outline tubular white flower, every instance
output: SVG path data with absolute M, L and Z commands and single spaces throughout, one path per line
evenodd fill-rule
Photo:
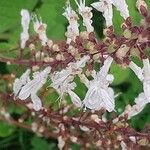
M 150 102 L 150 68 L 149 59 L 143 59 L 143 73 L 144 77 L 143 84 L 144 93 L 149 102 Z
M 87 92 L 84 101 L 83 99 L 83 103 L 85 106 L 86 107 L 93 110 L 101 110 L 99 109 L 104 108 L 110 112 L 114 110 L 115 105 L 114 101 L 115 97 L 112 88 L 108 87 L 110 83 L 110 79 L 111 79 L 111 83 L 113 79 L 111 74 L 111 77 L 108 73 L 110 67 L 113 60 L 111 57 L 108 57 L 105 61 L 103 66 L 102 66 L 100 71 L 95 75 L 93 80 L 91 81 L 89 81 L 88 91 Z
M 113 58 L 109 56 L 110 57 L 106 57 L 108 58 L 104 61 L 104 65 L 100 68 L 100 70 L 98 74 L 104 76 L 105 78 L 108 74 L 109 69 L 113 61 Z
M 35 111 L 39 111 L 42 107 L 42 104 L 40 99 L 35 93 L 31 93 L 31 99 L 33 103 L 33 108 Z
M 30 81 L 30 76 L 29 78 L 30 71 L 28 68 L 25 73 L 24 72 L 20 78 L 18 78 L 20 79 L 16 78 L 13 84 L 13 92 L 15 97 L 16 97 L 21 89 L 26 83 Z
M 63 16 L 65 16 L 69 22 L 69 26 L 67 28 L 67 34 L 66 32 L 67 39 L 67 43 L 71 43 L 70 42 L 75 40 L 76 36 L 80 35 L 79 34 L 79 28 L 78 30 L 79 25 L 77 21 L 79 19 L 78 16 L 75 11 L 71 8 L 69 0 L 68 2 L 67 0 L 65 12 L 64 11 Z
M 104 19 L 105 17 L 106 22 L 106 26 L 108 27 L 113 25 L 112 20 L 113 16 L 112 5 L 112 0 L 99 0 L 99 2 L 95 2 L 91 4 L 92 6 L 93 7 L 99 11 L 102 12 Z
M 78 75 L 82 83 L 84 83 L 86 87 L 89 87 L 89 84 L 90 82 L 85 75 L 86 74 L 80 74 Z
M 148 100 L 143 92 L 142 93 L 141 92 L 137 98 L 135 98 L 135 102 L 137 106 L 141 107 L 145 107 L 145 106 L 148 102 Z
M 125 0 L 112 0 L 113 4 L 117 9 L 118 10 L 120 11 L 120 15 L 125 19 L 127 19 L 129 17 L 129 13 L 128 6 Z
M 143 74 L 143 70 L 139 67 L 132 61 L 131 61 L 129 65 L 129 66 L 134 72 L 138 78 L 142 81 L 144 78 Z
M 23 50 L 24 49 L 27 41 L 29 39 L 29 35 L 28 31 L 30 22 L 30 15 L 28 11 L 29 10 L 22 9 L 21 12 L 22 20 L 21 18 L 21 23 L 23 30 L 21 34 L 20 41 L 21 41 L 20 46 Z
M 143 59 L 143 69 L 142 69 L 135 64 L 134 62 L 130 62 L 129 66 L 134 72 L 137 76 L 143 83 L 143 88 L 145 96 L 150 103 L 150 68 L 149 59 Z
M 77 94 L 70 90 L 69 89 L 68 93 L 70 96 L 73 104 L 77 107 L 82 107 L 82 102 Z
M 41 44 L 44 46 L 47 44 L 48 40 L 46 33 L 46 31 L 47 25 L 43 23 L 42 22 L 41 18 L 39 18 L 35 15 L 32 16 L 33 21 L 34 29 L 37 34 L 38 32 L 39 39 L 41 40 Z
M 79 14 L 82 16 L 83 20 L 83 24 L 86 28 L 89 33 L 94 31 L 94 29 L 92 25 L 92 20 L 91 19 L 93 16 L 92 11 L 91 13 L 92 9 L 93 8 L 85 6 L 85 0 L 79 0 L 79 2 L 76 0 L 75 1 L 78 7 Z
M 30 81 L 23 86 L 20 92 L 18 98 L 19 96 L 19 99 L 23 100 L 27 99 L 31 94 L 31 99 L 33 103 L 34 109 L 35 107 L 37 111 L 40 105 L 39 100 L 40 100 L 36 95 L 37 91 L 44 85 L 51 70 L 51 67 L 48 67 L 43 70 L 44 71 L 39 72 L 35 72 L 33 75 L 33 80 Z M 34 103 L 37 102 L 37 104 Z

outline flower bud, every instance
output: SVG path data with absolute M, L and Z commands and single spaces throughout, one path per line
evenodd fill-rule
M 124 58 L 129 50 L 129 47 L 125 46 L 127 45 L 123 45 L 117 50 L 116 55 L 119 59 L 123 59 L 123 56 Z
M 53 45 L 53 41 L 49 39 L 47 42 L 48 47 L 51 48 Z
M 123 33 L 124 37 L 129 39 L 129 37 L 130 39 L 132 35 L 130 30 L 126 29 L 125 29 Z
M 52 47 L 53 49 L 53 51 L 59 52 L 60 50 L 58 45 L 56 44 L 55 43 Z
M 136 6 L 141 14 L 145 17 L 149 16 L 148 15 L 147 5 L 144 0 L 137 0 L 136 5 Z

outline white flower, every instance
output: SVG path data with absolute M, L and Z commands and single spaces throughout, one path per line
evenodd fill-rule
M 60 71 L 61 72 L 56 72 L 51 75 L 52 84 L 51 85 L 60 95 L 61 100 L 62 98 L 64 94 L 64 93 L 68 93 L 68 91 L 70 91 L 74 90 L 75 86 L 76 88 L 76 84 L 77 83 L 73 82 L 74 77 L 78 72 L 80 69 L 84 67 L 86 63 L 90 58 L 89 56 L 85 56 L 83 57 L 78 61 L 73 63 L 69 63 L 67 68 Z M 71 92 L 70 93 L 70 97 L 72 95 L 73 97 L 74 102 L 75 100 L 75 96 L 76 98 L 77 100 L 77 94 L 76 96 Z
M 77 94 L 70 90 L 69 89 L 68 93 L 70 96 L 73 104 L 77 107 L 82 107 L 82 102 L 78 96 Z
M 143 110 L 145 106 L 148 102 L 144 94 L 145 93 L 143 93 L 139 94 L 139 95 L 135 100 L 135 102 L 136 104 L 132 106 L 128 105 L 126 107 L 124 112 L 122 112 L 124 113 L 120 115 L 123 116 L 126 114 L 128 115 L 128 119 L 129 119 L 138 114 Z
M 112 6 L 112 0 L 99 0 L 99 2 L 95 2 L 91 4 L 92 6 L 93 7 L 99 11 L 103 13 L 103 17 L 105 18 L 106 22 L 106 26 L 108 27 L 113 25 L 112 20 L 113 15 Z
M 144 75 L 143 83 L 144 93 L 149 103 L 150 101 L 150 68 L 149 59 L 143 59 L 143 66 L 144 64 L 143 69 L 143 77 Z
M 59 136 L 58 139 L 58 146 L 59 150 L 62 150 L 65 145 L 65 142 L 63 138 L 61 137 L 63 136 Z
M 144 79 L 143 72 L 144 71 L 133 62 L 131 61 L 129 65 L 129 66 L 134 72 L 141 81 Z
M 46 33 L 46 31 L 47 25 L 43 23 L 42 22 L 41 18 L 39 18 L 35 15 L 32 16 L 34 27 L 35 32 L 38 33 L 39 37 L 40 41 L 41 39 L 41 44 L 44 46 L 47 44 L 48 40 Z
M 22 33 L 21 34 L 21 38 L 20 36 L 21 40 L 20 38 L 21 42 L 20 46 L 23 50 L 25 47 L 26 43 L 29 38 L 29 33 L 28 32 L 30 21 L 30 15 L 28 11 L 24 9 L 21 10 L 21 15 L 22 17 L 21 22 L 23 29 Z
M 90 83 L 90 82 L 85 75 L 86 74 L 78 74 L 79 77 L 82 83 L 84 83 L 86 87 L 88 87 Z
M 13 91 L 15 98 L 17 96 L 22 87 L 23 86 L 28 82 L 30 81 L 29 74 L 30 74 L 30 70 L 28 68 L 25 73 L 24 72 L 20 78 L 18 78 L 20 79 L 16 78 L 13 84 Z
M 62 99 L 63 95 L 69 91 L 67 90 L 73 90 L 76 86 L 77 85 L 73 82 L 74 83 L 70 83 L 73 81 L 73 77 L 71 68 L 66 68 L 68 69 L 63 69 L 62 71 L 58 72 L 56 72 L 52 75 L 51 76 L 52 84 L 51 85 L 60 95 L 60 99 Z
M 135 64 L 135 63 L 131 61 L 129 65 L 129 66 L 134 72 L 137 76 L 143 83 L 143 88 L 145 96 L 149 103 L 150 101 L 150 68 L 149 59 L 143 59 L 143 67 L 142 69 Z
M 83 20 L 83 24 L 86 28 L 89 33 L 94 31 L 94 29 L 92 25 L 92 20 L 91 19 L 93 16 L 92 11 L 91 13 L 92 9 L 93 8 L 85 6 L 85 0 L 79 0 L 79 4 L 77 0 L 75 0 L 76 3 L 78 7 L 79 14 L 82 16 Z
M 62 98 L 65 92 L 66 93 L 67 93 L 69 89 L 70 90 L 73 90 L 76 86 L 76 84 L 75 83 L 71 84 L 71 81 L 72 83 L 74 76 L 73 78 L 73 74 L 71 68 L 66 68 L 59 72 L 55 72 L 51 77 L 52 82 L 51 86 L 55 89 L 56 89 L 56 91 L 60 94 L 60 98 Z
M 145 106 L 148 102 L 148 101 L 144 93 L 140 93 L 138 97 L 136 99 L 135 97 L 135 102 L 136 104 L 139 108 L 140 110 L 140 107 L 145 107 Z
M 33 109 L 37 111 L 39 111 L 42 107 L 42 103 L 40 99 L 35 93 L 31 93 L 31 99 L 33 103 Z
M 51 70 L 51 67 L 48 67 L 43 70 L 44 71 L 39 72 L 35 72 L 33 75 L 33 79 L 24 85 L 21 90 L 18 97 L 19 97 L 19 99 L 23 100 L 27 99 L 31 94 L 31 99 L 33 103 L 33 108 L 38 111 L 39 110 L 41 109 L 41 104 L 40 100 L 37 96 L 36 94 L 40 88 L 44 85 Z
M 93 110 L 101 110 L 99 109 L 104 108 L 110 112 L 114 110 L 115 105 L 114 101 L 115 97 L 112 88 L 108 87 L 109 85 L 113 80 L 114 79 L 112 75 L 108 74 L 109 69 L 111 64 L 114 58 L 108 57 L 105 61 L 103 66 L 102 66 L 100 70 L 97 74 L 93 75 L 94 79 L 91 81 L 89 81 L 88 90 L 84 99 L 83 104 L 86 105 L 84 106 Z
M 71 2 L 67 1 L 67 5 L 64 13 L 62 14 L 68 19 L 69 23 L 69 26 L 67 28 L 67 34 L 66 32 L 67 39 L 67 43 L 71 43 L 70 42 L 75 40 L 76 36 L 80 35 L 79 34 L 79 28 L 78 30 L 79 25 L 77 21 L 79 19 L 78 16 L 75 11 L 71 8 L 70 3 Z
M 128 7 L 125 0 L 99 0 L 99 2 L 95 2 L 92 4 L 91 4 L 94 8 L 103 13 L 103 17 L 105 18 L 106 22 L 106 26 L 108 27 L 113 25 L 112 20 L 113 16 L 112 5 L 114 5 L 117 9 L 118 10 L 120 11 L 121 16 L 125 19 L 126 19 L 130 16 L 129 15 Z
M 75 34 L 71 26 L 69 25 L 67 28 L 67 33 L 66 31 L 65 35 L 67 38 L 67 39 L 66 43 L 69 44 L 72 42 L 70 41 L 75 41 L 77 35 Z
M 123 150 L 128 150 L 128 148 L 125 142 L 123 140 L 122 142 L 121 140 L 120 145 L 122 149 Z
M 84 56 L 79 60 L 75 62 L 72 62 L 68 64 L 68 67 L 72 68 L 74 70 L 78 70 L 84 67 L 86 63 L 90 58 L 91 57 L 87 55 L 85 56 Z
M 117 8 L 118 11 L 119 9 L 121 16 L 125 19 L 127 19 L 129 17 L 129 13 L 128 6 L 125 0 L 111 0 L 113 1 L 113 5 Z

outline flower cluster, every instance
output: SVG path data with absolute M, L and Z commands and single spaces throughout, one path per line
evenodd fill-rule
M 99 45 L 104 52 L 96 53 L 95 48 L 99 49 L 98 45 L 94 44 L 98 41 L 91 35 L 94 31 L 92 24 L 92 8 L 85 5 L 85 0 L 75 1 L 78 7 L 78 13 L 82 16 L 83 20 L 83 24 L 86 28 L 87 32 L 82 35 L 83 38 L 80 38 L 79 27 L 78 22 L 79 18 L 76 12 L 72 9 L 69 1 L 67 1 L 65 12 L 62 14 L 68 19 L 69 23 L 66 34 L 67 40 L 63 48 L 67 47 L 67 53 L 75 60 L 70 62 L 60 71 L 55 71 L 51 73 L 49 72 L 53 66 L 51 65 L 42 71 L 33 73 L 33 79 L 31 80 L 29 76 L 31 70 L 27 70 L 20 78 L 15 80 L 13 88 L 15 97 L 18 96 L 19 99 L 24 100 L 30 96 L 33 102 L 33 107 L 35 110 L 39 110 L 43 107 L 40 100 L 36 94 L 37 92 L 42 86 L 45 83 L 48 76 L 50 77 L 52 82 L 50 85 L 53 88 L 59 93 L 61 99 L 63 99 L 64 94 L 68 94 L 71 98 L 72 102 L 78 107 L 83 107 L 88 108 L 92 110 L 98 110 L 105 109 L 110 112 L 115 111 L 115 98 L 113 89 L 109 86 L 113 81 L 114 78 L 113 75 L 109 74 L 109 69 L 113 61 L 121 61 L 122 64 L 126 63 L 126 65 L 129 64 L 129 66 L 143 83 L 144 93 L 141 93 L 139 97 L 135 99 L 136 105 L 130 108 L 133 112 L 133 113 L 130 112 L 129 118 L 140 112 L 149 101 L 149 69 L 149 60 L 144 58 L 143 61 L 144 66 L 143 69 L 140 68 L 132 61 L 125 62 L 123 59 L 130 56 L 127 54 L 130 53 L 128 43 L 120 46 L 115 53 L 109 53 L 105 46 Z M 113 15 L 112 6 L 114 5 L 120 12 L 121 16 L 125 19 L 125 23 L 123 26 L 123 30 L 131 30 L 129 19 L 129 14 L 128 7 L 125 1 L 117 0 L 101 0 L 90 5 L 102 12 L 104 17 L 106 21 L 106 37 L 112 38 L 113 31 L 110 27 L 113 25 L 112 21 Z M 30 21 L 32 18 L 35 32 L 37 33 L 42 46 L 46 48 L 47 46 L 55 51 L 60 52 L 60 47 L 56 45 L 47 37 L 46 33 L 46 29 L 47 25 L 42 23 L 41 18 L 38 18 L 35 14 L 30 17 L 29 13 L 26 9 L 21 11 L 23 31 L 21 34 L 21 41 L 20 46 L 23 50 L 29 38 L 28 30 Z M 79 97 L 74 91 L 76 84 L 74 81 L 75 75 L 78 75 L 81 82 L 83 82 L 88 89 L 84 99 L 82 101 Z M 103 63 L 104 63 L 101 67 L 99 72 L 94 71 L 90 66 L 90 62 L 92 63 L 96 54 L 99 54 L 98 59 L 103 59 Z M 85 49 L 82 47 L 83 39 L 87 39 L 87 35 L 89 38 L 91 47 L 93 44 L 93 52 L 87 53 Z M 84 66 L 89 63 L 89 70 L 91 75 L 93 79 L 91 81 L 87 78 L 83 70 Z M 141 7 L 147 8 L 142 2 L 140 5 L 140 1 L 137 1 L 137 7 L 142 11 Z M 55 57 L 59 61 L 64 59 L 64 54 L 59 54 Z M 32 51 L 35 49 L 32 43 L 28 46 Z M 53 61 L 47 58 L 47 62 Z M 129 112 L 127 108 L 124 113 Z M 42 58 L 42 52 L 39 57 Z M 123 42 L 126 39 L 122 39 Z M 78 55 L 81 53 L 83 53 L 82 55 Z
M 37 112 L 38 111 L 42 108 L 42 104 L 40 98 L 36 95 L 38 91 L 45 83 L 47 79 L 49 72 L 50 74 L 51 69 L 52 68 L 48 67 L 46 68 L 42 71 L 39 72 L 39 71 L 33 73 L 33 79 L 31 80 L 29 76 L 30 72 L 30 70 L 28 70 L 19 78 L 21 79 L 16 78 L 13 87 L 15 97 L 17 96 L 20 100 L 24 100 L 28 98 L 30 95 L 31 97 L 31 99 L 33 103 L 33 110 L 34 108 Z
M 150 47 L 150 18 L 147 10 L 147 6 L 144 0 L 137 0 L 137 8 L 142 16 L 144 17 L 139 27 L 133 25 L 129 13 L 128 6 L 125 0 L 100 0 L 91 4 L 92 7 L 86 6 L 85 0 L 74 0 L 78 8 L 77 11 L 73 10 L 69 1 L 66 2 L 65 12 L 62 14 L 69 22 L 66 33 L 66 41 L 58 44 L 47 37 L 46 33 L 47 25 L 43 23 L 41 18 L 34 14 L 30 15 L 29 10 L 21 9 L 21 23 L 23 30 L 20 37 L 20 56 L 17 61 L 9 60 L 11 63 L 26 64 L 30 67 L 20 77 L 15 79 L 13 85 L 13 92 L 14 100 L 18 99 L 20 101 L 31 100 L 30 106 L 28 105 L 32 111 L 43 112 L 43 114 L 38 116 L 44 122 L 49 123 L 52 115 L 57 121 L 53 120 L 55 126 L 59 126 L 58 145 L 59 149 L 63 149 L 65 145 L 65 141 L 68 137 L 64 137 L 65 127 L 61 124 L 61 120 L 66 126 L 76 124 L 81 130 L 91 134 L 94 131 L 96 135 L 100 135 L 92 128 L 102 127 L 104 131 L 109 132 L 106 137 L 112 134 L 112 129 L 116 133 L 120 132 L 124 135 L 124 131 L 120 129 L 122 126 L 128 129 L 127 124 L 122 123 L 119 119 L 123 117 L 129 119 L 141 112 L 150 101 L 150 64 L 145 49 Z M 122 67 L 128 68 L 136 74 L 137 78 L 143 83 L 143 92 L 134 100 L 135 104 L 133 106 L 127 105 L 123 113 L 112 120 L 112 124 L 107 123 L 104 112 L 116 112 L 115 103 L 116 94 L 111 85 L 114 80 L 114 76 L 109 71 L 113 62 Z M 68 94 L 74 106 L 85 112 L 90 112 L 90 119 L 88 119 L 86 123 L 82 122 L 79 117 L 75 119 L 64 116 L 62 120 L 58 117 L 58 114 L 51 114 L 42 104 L 39 91 L 49 79 L 50 82 L 48 87 L 50 87 L 58 93 L 60 101 L 65 101 Z M 92 12 L 93 8 L 102 13 L 102 15 L 106 22 L 106 27 L 104 30 L 104 34 L 105 38 L 101 41 L 97 40 L 94 30 L 92 19 L 93 15 Z M 118 36 L 114 33 L 113 24 L 113 10 L 114 6 L 119 11 L 124 20 L 122 26 L 121 26 L 124 35 Z M 82 99 L 75 91 L 78 86 L 75 79 L 76 77 L 84 84 L 87 89 L 86 93 Z M 33 28 L 37 36 L 30 36 L 28 31 L 30 22 L 31 20 L 33 23 Z M 132 56 L 137 57 L 143 62 L 143 68 L 139 67 L 132 59 Z M 120 145 L 123 149 L 127 149 L 125 138 L 123 140 L 117 137 Z M 29 60 L 24 60 L 23 53 L 27 48 L 31 56 Z M 142 139 L 138 133 L 139 138 L 135 139 L 136 135 L 132 132 L 134 136 L 130 136 L 130 140 L 134 143 L 138 142 Z M 79 27 L 79 16 L 81 16 L 85 31 L 80 32 Z M 106 145 L 104 138 L 97 140 L 97 136 L 93 138 L 98 146 L 101 145 L 101 141 Z M 99 62 L 100 66 L 98 71 L 94 71 L 94 64 Z M 31 126 L 33 131 L 39 130 L 36 123 Z M 62 111 L 62 114 L 73 108 L 69 106 Z M 73 136 L 69 139 L 74 142 L 77 142 L 77 137 Z M 98 111 L 103 114 L 101 118 L 94 113 Z M 114 125 L 118 120 L 120 124 Z M 3 58 L 3 62 L 8 60 Z M 89 125 L 91 120 L 93 124 Z M 41 49 L 38 52 L 37 49 Z

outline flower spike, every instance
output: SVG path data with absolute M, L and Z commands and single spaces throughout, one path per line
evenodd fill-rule
M 35 33 L 36 32 L 39 36 L 40 41 L 41 39 L 41 44 L 44 46 L 47 44 L 48 40 L 46 33 L 46 31 L 47 25 L 43 23 L 42 24 L 42 19 L 37 17 L 37 15 L 33 14 L 32 17 L 33 22 L 34 26 Z
M 67 41 L 68 45 L 71 41 L 75 41 L 77 35 L 78 37 L 79 33 L 79 28 L 78 30 L 79 25 L 77 21 L 79 19 L 78 16 L 75 11 L 71 8 L 70 3 L 71 2 L 67 1 L 65 11 L 63 14 L 63 16 L 65 16 L 69 22 L 69 27 L 68 25 L 66 34 L 67 38 Z
M 85 6 L 85 0 L 79 0 L 79 2 L 76 0 L 75 1 L 78 7 L 78 11 L 81 16 L 82 16 L 83 20 L 83 25 L 86 27 L 87 31 L 88 33 L 89 31 L 89 33 L 94 31 L 94 29 L 92 25 L 92 20 L 91 19 L 93 16 L 92 11 L 91 13 L 92 9 L 93 8 Z
M 21 12 L 22 19 L 21 22 L 23 29 L 22 33 L 21 34 L 20 40 L 21 40 L 20 46 L 23 50 L 25 47 L 26 43 L 29 38 L 29 33 L 28 32 L 30 21 L 30 15 L 28 11 L 24 9 L 22 9 Z

